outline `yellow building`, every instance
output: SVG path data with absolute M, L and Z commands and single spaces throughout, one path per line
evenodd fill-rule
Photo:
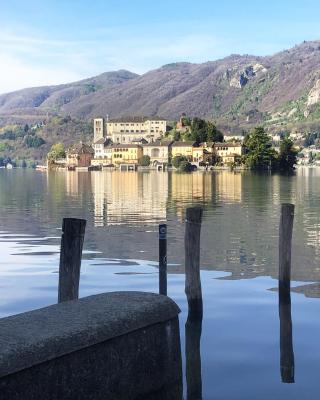
M 111 146 L 110 146 L 112 150 L 112 162 L 115 166 L 119 166 L 121 164 L 138 164 L 139 159 L 141 158 L 143 154 L 143 150 L 142 146 L 133 144 L 115 144 Z
M 240 159 L 243 153 L 243 145 L 240 143 L 214 143 L 213 146 L 213 152 L 220 158 L 223 163 L 224 164 L 228 164 L 233 163 Z
M 143 139 L 149 142 L 153 142 L 162 136 L 166 131 L 166 120 L 159 117 L 120 117 L 122 118 L 113 119 L 105 121 L 101 118 L 94 119 L 94 143 L 105 136 L 113 141 L 113 143 L 122 143 L 126 144 L 143 140 Z
M 198 146 L 196 142 L 188 141 L 183 142 L 179 141 L 177 141 L 172 144 L 172 158 L 173 158 L 177 156 L 183 156 L 187 158 L 189 162 L 193 162 L 193 154 L 194 148 Z
M 193 150 L 193 158 L 192 160 L 193 162 L 198 164 L 203 163 L 207 163 L 211 164 L 212 162 L 212 148 L 211 151 L 206 148 L 206 145 L 202 144 L 198 147 L 194 147 Z

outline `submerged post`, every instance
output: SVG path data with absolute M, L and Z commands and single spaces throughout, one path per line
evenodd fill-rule
M 186 213 L 185 244 L 185 292 L 187 296 L 189 310 L 189 314 L 192 318 L 194 316 L 201 317 L 203 312 L 202 294 L 200 272 L 200 238 L 203 208 L 195 207 L 186 209 Z
M 167 225 L 165 224 L 160 224 L 159 227 L 159 294 L 166 295 L 167 295 Z
M 86 224 L 86 220 L 71 218 L 64 218 L 63 221 L 61 243 L 60 261 L 59 270 L 59 278 L 58 301 L 59 303 L 65 301 L 78 299 L 79 293 L 80 268 L 81 264 L 82 251 Z
M 291 306 L 290 283 L 288 285 L 284 285 L 279 283 L 279 308 L 280 330 L 280 365 L 281 379 L 283 383 L 294 383 L 295 368 L 294 355 L 293 344 L 292 329 Z
M 290 288 L 291 270 L 291 255 L 292 239 L 292 235 L 294 215 L 294 205 L 286 203 L 281 205 L 281 214 L 279 232 L 279 284 L 289 284 Z
M 187 321 L 185 325 L 185 347 L 186 369 L 187 396 L 187 400 L 198 400 L 202 399 L 202 384 L 201 361 L 201 350 L 200 346 L 201 344 L 202 322 L 202 315 L 198 317 L 193 317 L 188 315 Z
M 290 289 L 291 281 L 291 259 L 292 237 L 294 214 L 294 204 L 281 204 L 281 214 L 279 232 L 279 307 L 280 329 L 280 366 L 282 383 L 294 383 L 294 358 L 292 334 L 291 303 Z

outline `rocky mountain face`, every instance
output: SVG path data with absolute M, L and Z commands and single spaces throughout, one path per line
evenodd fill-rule
M 192 117 L 197 116 L 213 119 L 222 126 L 241 126 L 247 128 L 258 123 L 263 123 L 267 126 L 274 127 L 297 123 L 301 124 L 320 120 L 320 41 L 304 43 L 271 56 L 261 57 L 246 55 L 232 55 L 221 60 L 201 64 L 177 63 L 167 65 L 139 76 L 127 71 L 108 72 L 93 78 L 70 84 L 26 89 L 7 94 L 0 95 L 0 124 L 38 121 L 55 115 L 68 116 L 87 121 L 96 116 L 107 116 L 114 117 L 128 115 L 158 115 L 174 121 L 184 112 Z

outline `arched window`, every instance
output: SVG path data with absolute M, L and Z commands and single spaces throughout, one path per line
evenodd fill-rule
M 151 157 L 154 158 L 155 158 L 159 157 L 160 153 L 160 150 L 157 148 L 153 148 L 151 151 Z

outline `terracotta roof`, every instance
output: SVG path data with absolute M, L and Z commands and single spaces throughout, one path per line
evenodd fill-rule
M 242 147 L 242 144 L 238 143 L 221 143 L 218 142 L 214 143 L 215 148 L 216 146 L 223 147 Z
M 88 145 L 81 142 L 72 146 L 68 151 L 69 154 L 94 154 L 94 152 L 93 148 L 89 145 Z
M 173 141 L 160 141 L 158 140 L 154 142 L 150 142 L 144 145 L 144 147 L 167 147 L 171 145 L 172 145 Z
M 190 147 L 190 146 L 194 147 L 198 147 L 198 146 L 197 142 L 189 141 L 181 142 L 183 141 L 175 141 L 172 146 L 175 147 Z
M 166 121 L 165 119 L 157 116 L 152 116 L 148 117 L 142 116 L 126 116 L 122 117 L 111 119 L 107 122 L 113 122 L 111 123 L 117 122 L 131 123 L 130 122 L 136 123 L 148 121 Z
M 109 147 L 118 148 L 142 148 L 142 146 L 137 144 L 113 144 Z

